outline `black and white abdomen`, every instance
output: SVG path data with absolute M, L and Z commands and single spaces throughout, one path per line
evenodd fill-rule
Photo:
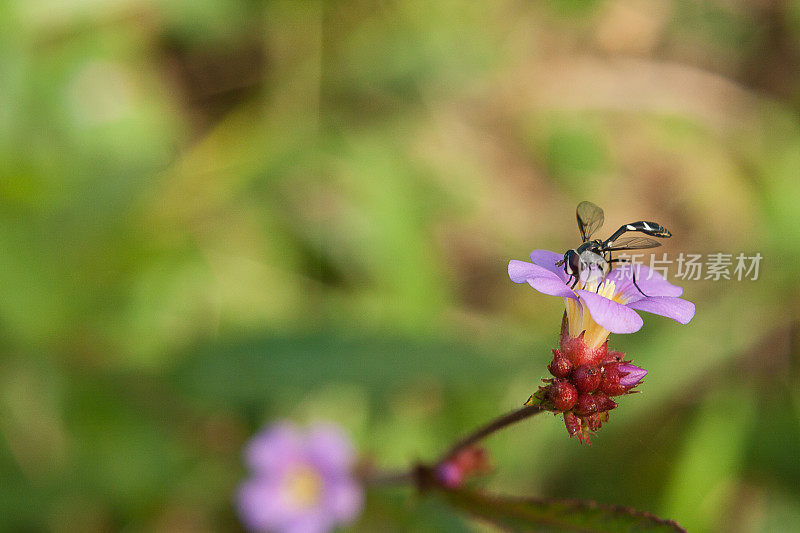
M 639 232 L 656 237 L 663 238 L 667 238 L 671 237 L 671 232 L 664 227 L 657 223 L 649 221 L 638 221 L 621 226 L 611 237 L 603 243 L 604 248 L 610 248 L 615 246 L 619 237 L 628 232 Z

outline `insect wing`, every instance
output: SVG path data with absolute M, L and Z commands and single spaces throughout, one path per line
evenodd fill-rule
M 591 237 L 604 223 L 604 213 L 602 209 L 593 203 L 587 201 L 583 201 L 577 205 L 576 213 L 577 221 L 583 242 L 588 241 Z
M 654 239 L 643 237 L 630 237 L 628 238 L 620 239 L 612 244 L 614 245 L 603 249 L 605 251 L 634 250 L 641 249 L 654 248 L 662 245 L 662 243 Z

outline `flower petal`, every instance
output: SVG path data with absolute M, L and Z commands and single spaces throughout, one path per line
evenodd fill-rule
M 325 506 L 330 512 L 337 523 L 345 524 L 353 521 L 359 514 L 363 506 L 363 490 L 358 484 L 350 479 L 342 479 L 326 488 L 327 492 Z
M 554 274 L 545 268 L 531 263 L 515 260 L 510 260 L 508 267 L 508 274 L 512 281 L 516 283 L 522 283 L 527 282 L 529 278 L 544 276 L 554 276 Z
M 245 458 L 247 463 L 254 471 L 267 475 L 275 475 L 283 471 L 289 466 L 302 459 L 303 451 L 303 439 L 295 425 L 288 422 L 279 422 L 253 437 L 248 443 L 245 449 Z
M 278 530 L 282 533 L 326 533 L 332 531 L 335 523 L 333 518 L 327 510 L 320 508 L 312 507 L 296 514 L 291 521 L 284 524 Z
M 626 302 L 636 301 L 646 297 L 659 296 L 678 297 L 683 293 L 683 289 L 670 283 L 657 271 L 639 263 L 632 265 L 627 263 L 613 269 L 605 278 L 615 282 L 617 291 L 624 295 Z M 633 284 L 633 273 L 635 273 L 636 285 Z
M 691 302 L 680 298 L 666 297 L 652 297 L 641 299 L 627 304 L 627 307 L 671 318 L 682 324 L 687 324 L 693 317 L 695 313 L 695 305 Z
M 516 283 L 528 282 L 535 289 L 545 294 L 563 297 L 576 298 L 575 294 L 555 272 L 536 264 L 515 260 L 510 260 L 508 267 L 509 277 Z
M 577 290 L 576 292 L 579 296 L 595 322 L 607 330 L 613 333 L 632 333 L 637 331 L 642 328 L 643 323 L 642 318 L 633 310 L 621 304 L 592 292 L 584 290 Z
M 240 518 L 248 529 L 254 531 L 261 531 L 280 528 L 284 524 L 291 520 L 296 512 L 285 500 L 284 492 L 277 479 L 260 477 L 247 480 L 240 486 L 237 496 L 237 507 Z
M 327 423 L 316 423 L 309 428 L 306 440 L 306 450 L 311 460 L 318 469 L 328 473 L 339 474 L 347 473 L 352 465 L 354 457 L 353 447 L 344 432 L 337 426 Z
M 530 257 L 533 263 L 539 266 L 543 267 L 559 276 L 565 283 L 569 277 L 566 273 L 563 267 L 556 266 L 556 263 L 564 259 L 563 254 L 543 249 L 538 249 L 531 252 Z
M 647 375 L 648 371 L 644 369 L 631 364 L 624 364 L 617 367 L 621 373 L 626 375 L 620 377 L 620 385 L 631 388 L 635 386 Z
M 531 278 L 527 280 L 532 287 L 538 291 L 545 294 L 576 299 L 577 297 L 573 291 L 559 278 L 553 274 L 548 272 L 548 276 L 543 276 Z

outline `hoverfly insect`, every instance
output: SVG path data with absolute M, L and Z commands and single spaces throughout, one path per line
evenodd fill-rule
M 645 237 L 633 237 L 619 238 L 627 232 L 639 232 L 659 238 L 670 238 L 672 233 L 658 223 L 647 221 L 639 221 L 623 225 L 606 240 L 591 239 L 592 235 L 603 226 L 604 214 L 602 209 L 591 202 L 583 201 L 577 205 L 576 214 L 579 229 L 583 243 L 578 248 L 569 250 L 564 254 L 564 258 L 555 265 L 563 267 L 570 280 L 574 280 L 570 287 L 574 289 L 578 282 L 589 283 L 597 283 L 598 290 L 602 280 L 610 270 L 613 263 L 630 263 L 630 259 L 612 258 L 611 253 L 616 251 L 646 249 L 661 246 L 661 242 Z M 636 283 L 635 270 L 632 268 L 632 281 L 641 294 L 647 296 Z

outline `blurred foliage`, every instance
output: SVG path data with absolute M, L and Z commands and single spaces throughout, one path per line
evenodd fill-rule
M 444 492 L 444 498 L 453 506 L 505 530 L 523 532 L 572 531 L 617 533 L 623 531 L 635 531 L 645 533 L 665 533 L 685 530 L 673 522 L 663 520 L 649 514 L 618 506 L 603 506 L 592 502 L 580 501 L 489 496 L 483 493 L 461 489 Z
M 243 475 L 239 452 L 247 437 L 272 418 L 330 419 L 345 425 L 365 452 L 389 467 L 434 456 L 463 431 L 521 403 L 536 389 L 555 341 L 563 304 L 508 281 L 505 264 L 535 248 L 564 249 L 577 245 L 573 207 L 586 198 L 606 208 L 608 228 L 637 219 L 656 219 L 674 232 L 663 252 L 763 254 L 758 281 L 678 281 L 697 305 L 697 318 L 686 327 L 652 316 L 638 335 L 614 337 L 613 344 L 651 371 L 642 395 L 626 398 L 590 449 L 569 441 L 559 420 L 543 417 L 497 435 L 487 442 L 498 470 L 487 483 L 497 493 L 589 499 L 651 511 L 698 531 L 800 531 L 800 404 L 797 350 L 800 203 L 800 8 L 788 2 L 710 2 L 639 0 L 520 2 L 169 0 L 14 0 L 0 4 L 0 473 L 0 531 L 237 531 L 230 495 Z M 478 527 L 433 502 L 389 490 L 372 493 L 358 530 L 471 530 Z

